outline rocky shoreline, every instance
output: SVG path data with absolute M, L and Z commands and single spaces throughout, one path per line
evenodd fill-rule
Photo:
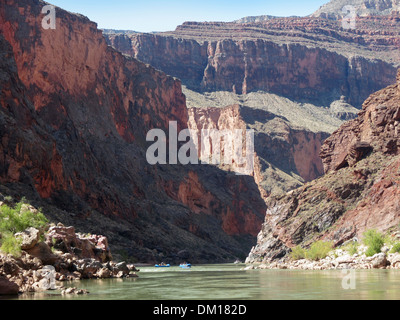
M 369 257 L 365 253 L 368 247 L 361 245 L 358 250 L 358 252 L 352 255 L 345 250 L 340 248 L 333 251 L 325 258 L 318 261 L 314 261 L 307 259 L 296 260 L 266 261 L 249 265 L 243 270 L 252 270 L 256 269 L 261 270 L 275 270 L 279 269 L 284 270 L 351 270 L 382 269 L 400 269 L 400 253 L 390 253 L 391 247 L 386 247 L 382 248 L 382 252 Z
M 86 290 L 75 288 L 65 288 L 61 282 L 74 281 L 85 279 L 103 279 L 137 277 L 138 269 L 133 265 L 123 262 L 117 263 L 112 261 L 112 257 L 106 236 L 76 234 L 74 228 L 59 224 L 50 226 L 48 230 L 44 231 L 29 227 L 25 232 L 15 235 L 21 239 L 21 247 L 22 251 L 19 257 L 11 255 L 0 254 L 0 295 L 16 295 L 24 293 L 39 292 L 50 290 L 60 290 L 62 295 L 75 294 L 88 294 Z

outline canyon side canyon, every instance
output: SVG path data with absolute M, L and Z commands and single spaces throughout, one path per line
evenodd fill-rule
M 229 262 L 239 259 L 255 262 L 285 258 L 295 245 L 305 246 L 321 238 L 340 244 L 373 227 L 386 231 L 400 222 L 397 185 L 399 158 L 398 132 L 399 116 L 400 16 L 398 0 L 349 1 L 360 10 L 355 29 L 343 29 L 342 0 L 333 0 L 308 17 L 279 18 L 268 16 L 248 17 L 232 22 L 186 22 L 171 32 L 139 33 L 134 31 L 102 30 L 86 17 L 57 8 L 56 30 L 42 28 L 43 8 L 47 3 L 40 0 L 4 0 L 0 6 L 0 194 L 18 199 L 24 196 L 36 207 L 42 207 L 51 221 L 72 225 L 80 232 L 107 235 L 114 256 L 137 262 L 179 262 L 189 260 L 194 263 Z M 153 128 L 168 132 L 170 121 L 176 122 L 179 130 L 254 130 L 255 165 L 253 174 L 243 176 L 235 174 L 235 165 L 150 165 L 146 159 L 146 151 L 151 144 L 146 141 L 146 134 Z
M 120 51 L 180 79 L 183 85 L 183 91 L 187 98 L 191 128 L 204 127 L 204 122 L 195 124 L 202 115 L 210 123 L 210 117 L 205 116 L 208 110 L 214 114 L 219 109 L 238 105 L 242 119 L 247 127 L 255 130 L 255 150 L 258 157 L 261 179 L 257 182 L 263 194 L 269 195 L 285 193 L 324 174 L 322 163 L 319 157 L 320 148 L 324 140 L 344 122 L 355 118 L 364 101 L 371 94 L 395 82 L 398 67 L 400 63 L 399 15 L 394 6 L 376 5 L 384 16 L 373 11 L 368 15 L 357 17 L 357 29 L 343 29 L 341 18 L 321 18 L 319 13 L 336 9 L 341 3 L 333 1 L 312 16 L 287 18 L 265 17 L 250 17 L 231 22 L 186 22 L 171 32 L 139 33 L 131 31 L 105 30 L 104 33 L 108 43 Z M 211 126 L 222 128 L 221 123 L 234 123 L 227 112 L 221 111 L 226 120 L 219 120 Z M 359 8 L 359 4 L 351 3 Z

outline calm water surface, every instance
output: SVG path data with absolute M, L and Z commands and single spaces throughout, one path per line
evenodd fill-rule
M 185 270 L 175 267 L 160 269 L 152 267 L 140 268 L 139 278 L 133 279 L 92 280 L 68 283 L 63 283 L 67 287 L 76 287 L 89 290 L 91 295 L 62 297 L 58 291 L 43 294 L 23 295 L 18 299 L 57 300 L 61 299 L 76 300 L 231 300 L 294 300 L 309 299 L 316 300 L 320 299 L 329 300 L 359 299 L 378 300 L 395 300 L 400 299 L 400 271 L 392 270 L 368 270 L 355 272 L 355 278 L 356 290 L 344 290 L 342 285 L 345 275 L 340 271 L 298 271 L 276 270 L 258 270 L 242 271 L 243 265 L 208 265 L 206 266 L 195 266 L 189 270 Z

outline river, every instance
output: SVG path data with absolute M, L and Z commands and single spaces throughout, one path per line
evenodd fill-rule
M 400 300 L 400 270 L 362 270 L 351 273 L 339 270 L 329 271 L 250 270 L 246 271 L 242 270 L 244 265 L 231 265 L 216 265 L 194 266 L 189 270 L 185 270 L 175 267 L 159 269 L 152 267 L 140 268 L 139 278 L 129 279 L 87 280 L 63 284 L 67 287 L 76 287 L 89 290 L 91 294 L 82 296 L 63 296 L 57 291 L 51 291 L 40 294 L 26 294 L 15 299 L 26 300 L 151 300 L 321 300 Z

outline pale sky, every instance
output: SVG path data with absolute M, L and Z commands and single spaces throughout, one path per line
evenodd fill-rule
M 282 16 L 305 16 L 311 14 L 329 0 L 261 0 L 251 0 L 247 1 L 241 0 L 204 0 L 200 1 L 180 0 L 160 1 L 162 0 L 148 0 L 144 1 L 132 0 L 51 0 L 46 0 L 50 3 L 69 11 L 82 14 L 86 16 L 91 20 L 98 23 L 99 28 L 117 29 L 124 30 L 131 30 L 143 32 L 160 31 L 172 31 L 179 25 L 186 21 L 232 21 L 247 16 L 267 15 Z

